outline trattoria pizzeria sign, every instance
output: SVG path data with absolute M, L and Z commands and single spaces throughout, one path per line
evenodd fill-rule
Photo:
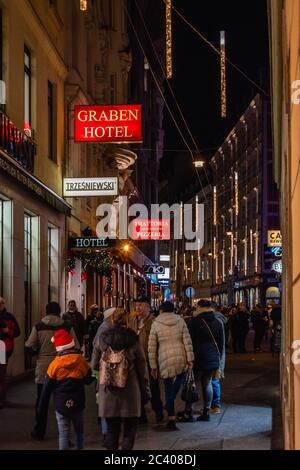
M 99 106 L 75 106 L 74 112 L 75 130 L 75 141 L 80 142 L 106 142 L 115 143 L 142 142 L 141 105 L 103 105 Z

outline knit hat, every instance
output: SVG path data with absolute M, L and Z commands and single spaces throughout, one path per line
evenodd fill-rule
M 104 319 L 105 319 L 109 318 L 112 314 L 113 315 L 116 310 L 116 307 L 111 307 L 113 308 L 107 308 L 104 312 Z
M 61 329 L 57 331 L 56 331 L 51 340 L 54 344 L 56 349 L 58 352 L 73 348 L 75 345 L 74 339 L 66 330 Z

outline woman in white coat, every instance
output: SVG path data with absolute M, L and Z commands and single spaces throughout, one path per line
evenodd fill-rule
M 174 313 L 174 305 L 170 302 L 164 302 L 161 306 L 159 315 L 155 320 L 152 325 L 149 338 L 148 349 L 149 359 L 152 376 L 156 379 L 160 375 L 164 382 L 165 390 L 166 406 L 168 413 L 168 422 L 167 427 L 170 429 L 176 429 L 176 420 L 174 404 L 176 398 L 184 379 L 184 374 L 188 367 L 192 367 L 194 358 L 193 347 L 189 332 L 185 322 L 181 317 Z

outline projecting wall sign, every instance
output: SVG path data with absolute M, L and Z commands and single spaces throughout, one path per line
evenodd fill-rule
M 164 274 L 165 272 L 165 268 L 164 266 L 146 265 L 145 264 L 144 269 L 145 274 Z
M 95 196 L 103 196 L 118 195 L 118 178 L 114 177 L 100 178 L 64 178 L 64 197 L 72 197 Z
M 141 105 L 106 105 L 102 106 L 75 106 L 74 111 L 75 133 L 75 142 L 106 142 L 115 143 L 142 142 L 142 122 L 141 115 L 142 109 Z
M 281 231 L 279 230 L 269 230 L 268 233 L 268 247 L 272 247 L 276 246 L 277 247 L 281 247 L 282 245 L 282 240 Z

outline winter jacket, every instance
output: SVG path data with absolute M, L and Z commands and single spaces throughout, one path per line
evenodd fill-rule
M 223 327 L 219 320 L 215 317 L 214 310 L 199 308 L 194 312 L 194 316 L 190 321 L 188 325 L 194 349 L 195 357 L 194 370 L 209 370 L 221 367 L 220 360 L 223 353 L 224 338 Z M 218 350 L 214 342 L 208 327 L 209 327 L 214 337 L 218 347 Z
M 104 319 L 97 332 L 93 342 L 93 350 L 92 357 L 90 363 L 92 369 L 99 370 L 99 366 L 101 355 L 102 340 L 100 338 L 102 333 L 108 330 L 112 327 L 112 325 L 110 321 L 106 319 Z
M 80 346 L 77 340 L 74 330 L 69 327 L 58 315 L 47 315 L 38 323 L 34 326 L 28 339 L 25 344 L 25 347 L 33 352 L 37 352 L 37 359 L 35 373 L 35 383 L 39 384 L 43 384 L 44 382 L 48 367 L 56 355 L 56 350 L 54 344 L 50 341 L 56 331 L 60 329 L 64 329 L 69 332 L 74 339 L 76 348 L 80 349 Z
M 85 360 L 81 355 L 79 350 L 71 349 L 59 353 L 49 366 L 44 384 L 39 407 L 40 412 L 43 409 L 45 401 L 48 403 L 48 398 L 53 390 L 55 410 L 62 415 L 67 416 L 73 413 L 81 411 L 85 408 L 85 394 L 84 385 L 92 383 L 93 379 L 90 368 Z
M 150 315 L 148 317 L 144 319 L 142 327 L 139 330 L 139 324 L 138 319 L 136 316 L 131 319 L 130 320 L 129 326 L 138 334 L 139 338 L 144 350 L 145 355 L 148 361 L 148 346 L 150 333 L 152 325 L 156 317 L 152 314 L 148 314 Z
M 68 311 L 63 314 L 62 315 L 62 319 L 66 322 L 64 323 L 68 324 L 70 329 L 73 328 L 80 346 L 82 347 L 84 339 L 85 333 L 86 335 L 85 321 L 83 315 L 77 310 L 73 312 Z
M 226 325 L 228 321 L 227 317 L 223 315 L 223 314 L 219 312 L 215 312 L 214 314 L 216 319 L 221 322 L 223 333 L 223 349 L 220 362 L 221 376 L 223 379 L 225 376 L 225 371 L 226 353 L 226 335 L 225 331 Z
M 248 310 L 244 307 L 240 307 L 237 313 L 236 318 L 236 325 L 238 336 L 247 334 L 249 330 L 249 318 L 250 316 Z
M 191 338 L 185 321 L 180 317 L 174 313 L 164 312 L 159 315 L 155 320 L 152 325 L 149 338 L 148 349 L 148 356 L 151 369 L 159 369 L 160 376 L 164 379 L 168 378 L 172 378 L 184 372 L 187 368 L 187 363 L 194 361 L 194 356 Z
M 102 331 L 100 335 L 95 337 L 92 364 L 92 368 L 99 368 L 99 361 L 102 353 L 109 347 L 116 351 L 124 350 L 129 364 L 127 383 L 125 388 L 106 387 L 103 385 L 99 385 L 99 416 L 104 417 L 141 417 L 141 404 L 147 403 L 151 397 L 149 385 L 149 380 L 147 364 L 143 349 L 138 337 L 134 331 L 129 328 L 114 326 L 107 328 L 101 325 Z
M 257 332 L 263 332 L 266 330 L 267 320 L 267 316 L 263 309 L 256 307 L 252 312 L 251 316 L 251 320 L 253 324 L 253 329 Z
M 14 316 L 5 309 L 0 312 L 0 340 L 4 342 L 5 346 L 6 354 L 6 361 L 12 355 L 14 347 L 14 338 L 20 337 L 20 329 L 17 321 Z M 3 329 L 8 328 L 8 332 L 4 334 Z

